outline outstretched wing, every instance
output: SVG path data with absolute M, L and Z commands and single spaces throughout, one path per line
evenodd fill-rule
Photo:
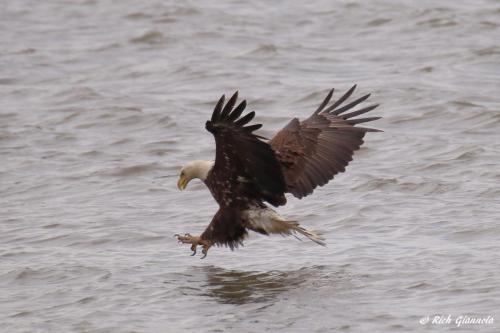
M 354 118 L 357 116 L 368 112 L 376 108 L 378 104 L 365 107 L 356 111 L 345 113 L 367 99 L 370 94 L 361 97 L 343 106 L 342 105 L 351 95 L 355 89 L 356 85 L 331 105 L 328 105 L 335 89 L 332 89 L 316 111 L 306 120 L 300 121 L 296 118 L 292 119 L 283 129 L 279 131 L 269 143 L 275 152 L 282 166 L 288 191 L 296 197 L 301 198 L 312 193 L 315 188 L 327 184 L 338 172 L 344 172 L 345 168 L 352 159 L 352 155 L 362 144 L 365 133 L 379 130 L 354 126 L 357 124 L 380 119 L 380 117 Z
M 239 197 L 254 198 L 266 201 L 274 205 L 284 204 L 286 200 L 284 196 L 286 186 L 280 164 L 272 148 L 257 135 L 253 132 L 261 127 L 261 124 L 247 125 L 255 115 L 253 111 L 242 116 L 247 103 L 243 101 L 235 107 L 238 95 L 237 91 L 224 106 L 225 96 L 221 97 L 214 110 L 210 121 L 206 121 L 206 129 L 214 135 L 216 143 L 216 154 L 215 163 L 212 173 L 214 179 L 218 180 L 217 186 L 219 190 L 225 193 L 226 199 L 221 201 L 229 203 Z

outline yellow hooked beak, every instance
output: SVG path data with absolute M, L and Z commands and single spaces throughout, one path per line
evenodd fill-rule
M 181 175 L 179 178 L 178 183 L 177 181 L 177 186 L 179 190 L 184 190 L 186 187 L 189 181 L 184 175 Z

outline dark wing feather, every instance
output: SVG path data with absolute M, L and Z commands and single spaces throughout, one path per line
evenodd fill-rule
M 373 105 L 345 114 L 344 112 L 350 110 L 367 99 L 370 95 L 363 96 L 344 106 L 340 106 L 352 95 L 356 87 L 354 86 L 330 106 L 326 107 L 332 96 L 333 88 L 315 112 L 306 120 L 300 121 L 296 118 L 291 120 L 289 124 L 279 131 L 269 143 L 276 153 L 283 169 L 288 192 L 299 198 L 309 195 L 318 186 L 326 185 L 337 173 L 345 171 L 345 168 L 352 159 L 352 155 L 362 144 L 365 133 L 378 130 L 369 128 L 355 127 L 356 124 L 376 120 L 381 117 L 352 118 L 370 111 L 379 105 Z
M 228 119 L 228 121 L 232 122 L 240 117 L 246 106 L 246 102 L 244 99 L 233 111 Z
M 237 94 L 236 92 L 223 108 L 222 104 L 223 98 L 217 104 L 211 119 L 206 122 L 206 129 L 214 135 L 216 143 L 216 153 L 215 164 L 211 175 L 215 179 L 214 184 L 219 187 L 218 191 L 228 193 L 220 196 L 219 204 L 224 205 L 234 202 L 235 198 L 240 198 L 264 200 L 276 206 L 286 203 L 284 195 L 286 188 L 281 166 L 273 150 L 267 142 L 262 141 L 260 137 L 252 132 L 263 126 L 259 124 L 247 125 L 255 115 L 253 111 L 241 117 L 246 104 L 243 100 L 233 111 L 232 109 L 236 104 Z
M 239 127 L 246 125 L 249 122 L 254 118 L 255 114 L 255 112 L 253 111 L 251 112 L 250 112 L 236 121 L 235 122 L 234 124 Z
M 225 95 L 222 95 L 215 107 L 212 115 L 211 120 L 213 122 L 218 120 L 220 116 L 220 113 L 222 109 L 225 98 Z

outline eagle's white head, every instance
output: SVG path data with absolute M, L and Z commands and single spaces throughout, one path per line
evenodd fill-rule
M 184 190 L 189 182 L 191 180 L 196 178 L 205 181 L 207 177 L 209 172 L 212 168 L 214 164 L 214 161 L 197 160 L 187 163 L 181 170 L 179 178 L 177 185 L 180 190 Z

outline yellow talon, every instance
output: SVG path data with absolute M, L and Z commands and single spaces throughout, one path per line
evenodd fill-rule
M 200 246 L 199 245 L 203 247 L 202 251 L 203 255 L 201 259 L 205 258 L 207 256 L 208 250 L 212 245 L 212 243 L 206 240 L 202 240 L 199 236 L 193 236 L 188 233 L 186 233 L 183 237 L 178 234 L 173 235 L 177 238 L 180 243 L 191 244 L 191 251 L 193 251 L 194 252 L 190 255 L 193 256 L 197 253 L 197 246 Z

